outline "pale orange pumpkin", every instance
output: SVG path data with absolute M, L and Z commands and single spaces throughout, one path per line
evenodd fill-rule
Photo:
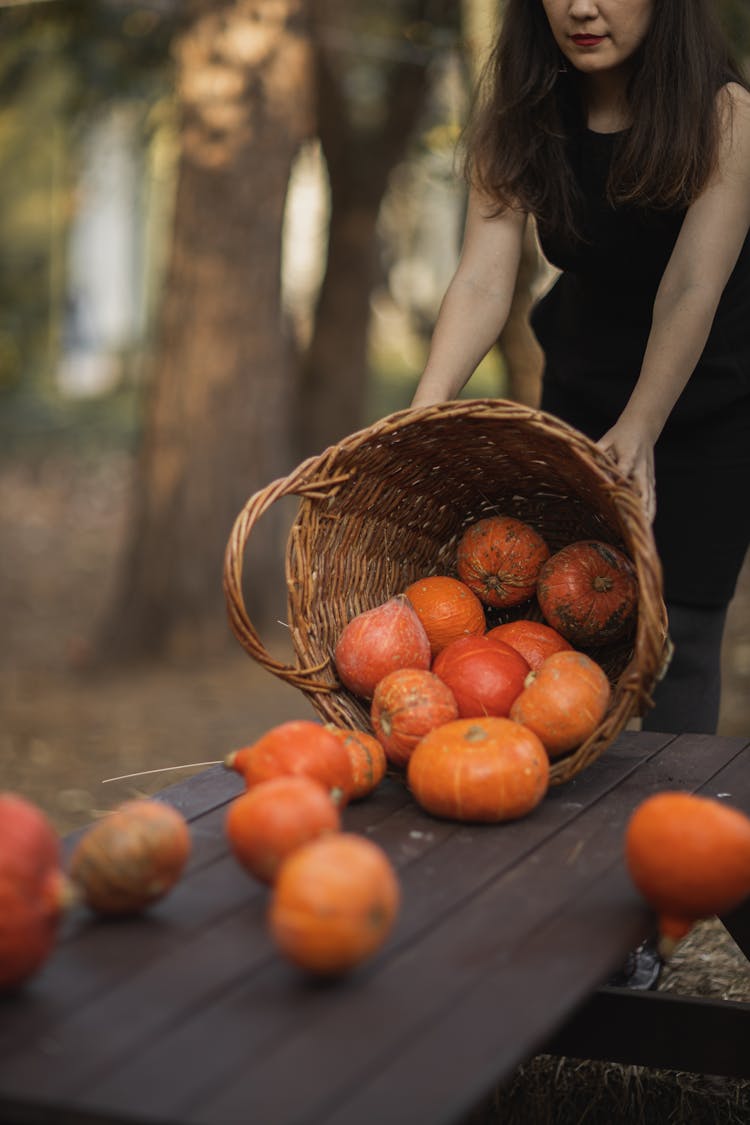
M 343 685 L 356 695 L 370 700 L 379 680 L 397 668 L 412 667 L 429 669 L 431 661 L 430 642 L 419 618 L 405 595 L 397 595 L 378 606 L 357 615 L 344 626 L 334 650 L 334 664 Z
M 433 657 L 452 641 L 461 636 L 483 634 L 487 628 L 484 608 L 479 598 L 464 582 L 450 576 L 436 575 L 422 578 L 408 586 L 405 591 L 406 596 L 417 614 L 428 636 Z
M 401 669 L 389 674 L 378 683 L 372 700 L 371 719 L 375 735 L 381 743 L 390 762 L 397 767 L 405 766 L 416 745 L 424 735 L 435 727 L 458 718 L 458 705 L 451 689 L 437 676 L 431 672 L 419 669 Z
M 531 812 L 545 796 L 549 782 L 549 759 L 541 742 L 533 732 L 507 718 L 490 717 L 457 720 L 434 729 L 421 740 L 410 757 L 407 769 L 408 785 L 419 805 L 432 815 L 456 820 L 497 822 L 519 818 Z
M 270 905 L 269 925 L 272 938 L 283 955 L 296 965 L 317 975 L 332 976 L 347 972 L 374 954 L 389 936 L 398 911 L 400 892 L 397 876 L 385 852 L 374 842 L 358 834 L 341 832 L 320 838 L 296 850 L 283 864 L 278 874 Z
M 729 912 L 750 895 L 750 817 L 722 801 L 685 792 L 665 790 L 647 798 L 633 811 L 626 828 L 624 846 L 626 865 L 635 885 L 657 915 L 663 955 L 668 956 L 677 942 L 687 934 L 696 920 Z
M 90 909 L 104 915 L 122 915 L 139 913 L 165 896 L 179 880 L 191 850 L 190 833 L 185 819 L 178 810 L 156 799 L 144 798 L 126 801 L 89 828 L 78 842 L 72 854 L 69 867 L 70 877 Z
M 535 732 L 551 757 L 555 757 L 578 748 L 599 726 L 606 713 L 611 695 L 611 688 L 606 675 L 599 665 L 584 653 L 571 650 L 554 653 L 542 662 L 539 668 L 528 675 L 523 691 L 515 699 L 510 709 L 510 717 Z
M 262 882 L 273 884 L 282 863 L 297 848 L 325 833 L 339 830 L 341 826 L 340 813 L 324 787 L 317 781 L 302 775 L 283 775 L 258 783 L 230 803 L 225 819 L 225 830 L 233 854 L 245 869 Z

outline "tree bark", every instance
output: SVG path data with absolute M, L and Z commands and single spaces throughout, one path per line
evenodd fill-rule
M 290 427 L 294 364 L 280 308 L 281 229 L 290 167 L 301 142 L 313 132 L 311 53 L 303 0 L 240 0 L 194 4 L 176 51 L 178 96 L 182 115 L 181 150 L 172 249 L 143 436 L 136 469 L 133 520 L 119 591 L 102 631 L 102 654 L 117 658 L 172 652 L 198 656 L 216 651 L 230 639 L 222 590 L 222 557 L 232 522 L 250 494 L 292 466 Z M 270 525 L 256 553 L 254 590 L 249 590 L 249 610 L 262 616 L 268 609 L 267 585 L 279 558 Z
M 301 456 L 318 452 L 363 425 L 369 372 L 368 339 L 371 294 L 379 275 L 377 221 L 392 170 L 404 156 L 425 105 L 430 79 L 426 52 L 380 63 L 384 84 L 382 120 L 375 128 L 354 125 L 344 92 L 345 74 L 335 52 L 326 49 L 324 36 L 317 35 L 318 130 L 328 169 L 331 195 L 331 214 L 327 266 L 319 297 L 312 340 L 302 362 L 298 397 L 297 453 Z M 430 19 L 436 26 L 455 24 L 454 5 L 442 1 L 410 0 L 395 6 L 393 44 L 409 42 L 396 32 Z M 317 0 L 316 23 L 344 26 L 352 6 L 339 0 Z

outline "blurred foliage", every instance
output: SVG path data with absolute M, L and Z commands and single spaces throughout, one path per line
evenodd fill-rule
M 152 98 L 155 85 L 164 85 L 171 40 L 179 25 L 180 4 L 142 4 L 117 0 L 54 0 L 49 3 L 20 4 L 0 9 L 0 99 L 4 105 L 21 102 L 30 88 L 46 81 L 51 70 L 65 74 L 66 90 L 57 107 L 65 118 L 96 107 L 105 99 Z
M 730 44 L 739 62 L 744 63 L 745 74 L 750 78 L 750 65 L 747 60 L 750 55 L 750 5 L 747 0 L 719 0 L 718 8 L 721 21 L 727 32 Z
M 52 379 L 58 356 L 65 297 L 67 235 L 76 204 L 76 181 L 81 142 L 92 119 L 114 102 L 127 102 L 139 109 L 145 143 L 153 119 L 152 106 L 170 90 L 170 44 L 176 29 L 177 4 L 168 9 L 130 3 L 97 3 L 92 0 L 64 0 L 60 2 L 21 4 L 0 8 L 0 235 L 3 251 L 0 257 L 0 403 L 23 418 L 48 408 L 56 393 Z
M 94 118 L 114 103 L 127 103 L 134 109 L 144 148 L 165 117 L 159 108 L 170 104 L 172 81 L 170 48 L 186 7 L 174 0 L 55 0 L 0 6 L 0 408 L 0 438 L 4 443 L 15 422 L 29 432 L 55 424 L 65 433 L 80 419 L 85 429 L 97 410 L 111 412 L 113 430 L 120 432 L 134 421 L 136 406 L 121 387 L 106 402 L 86 404 L 62 401 L 54 380 L 64 311 L 68 232 L 77 203 L 76 192 L 81 145 Z M 436 16 L 402 26 L 402 0 L 380 0 L 350 7 L 345 27 L 322 25 L 320 35 L 338 53 L 345 76 L 346 110 L 353 126 L 375 126 L 388 66 L 401 61 L 427 66 L 457 34 L 437 13 L 443 0 L 436 0 Z M 719 11 L 736 53 L 746 60 L 750 55 L 750 5 L 747 0 L 719 0 Z M 436 123 L 434 133 L 422 137 L 427 149 L 452 147 L 457 122 Z M 397 390 L 395 386 L 382 388 L 387 397 Z

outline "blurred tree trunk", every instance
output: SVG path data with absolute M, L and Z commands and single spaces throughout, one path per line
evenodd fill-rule
M 177 90 L 181 115 L 181 150 L 172 249 L 135 485 L 135 505 L 120 587 L 102 631 L 101 655 L 119 658 L 154 653 L 208 654 L 230 639 L 221 583 L 223 553 L 232 522 L 250 494 L 291 467 L 290 419 L 295 364 L 283 329 L 280 302 L 281 229 L 290 167 L 301 142 L 313 132 L 312 56 L 306 23 L 306 0 L 201 0 L 186 7 L 185 30 L 176 44 Z M 254 571 L 259 596 L 248 604 L 251 613 L 268 609 L 267 577 L 279 551 L 266 527 Z
M 327 266 L 318 302 L 312 339 L 301 366 L 299 393 L 297 397 L 297 449 L 300 456 L 318 452 L 363 425 L 368 373 L 368 331 L 371 293 L 379 275 L 376 230 L 379 212 L 393 168 L 403 159 L 430 90 L 429 53 L 410 42 L 409 34 L 414 28 L 431 29 L 456 25 L 455 5 L 448 0 L 401 0 L 391 5 L 389 38 L 396 57 L 367 60 L 376 67 L 383 90 L 375 122 L 358 122 L 346 92 L 348 77 L 346 58 L 338 41 L 328 44 L 326 29 L 352 27 L 352 8 L 349 0 L 315 0 L 318 126 L 330 182 L 331 208 Z M 372 24 L 377 27 L 382 16 L 382 3 Z

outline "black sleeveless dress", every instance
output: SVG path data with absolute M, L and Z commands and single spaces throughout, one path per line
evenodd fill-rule
M 584 129 L 571 145 L 571 157 L 585 205 L 584 241 L 571 246 L 551 237 L 540 224 L 539 233 L 544 256 L 563 273 L 532 311 L 531 324 L 545 354 L 542 407 L 597 440 L 613 425 L 625 405 L 638 376 L 650 328 L 654 297 L 683 222 L 684 213 L 610 207 L 604 189 L 618 134 L 597 134 Z M 750 539 L 750 238 L 749 234 L 720 302 L 704 352 L 657 442 L 655 452 L 657 512 L 653 531 L 664 570 L 665 600 L 709 607 L 723 606 L 731 599 Z

